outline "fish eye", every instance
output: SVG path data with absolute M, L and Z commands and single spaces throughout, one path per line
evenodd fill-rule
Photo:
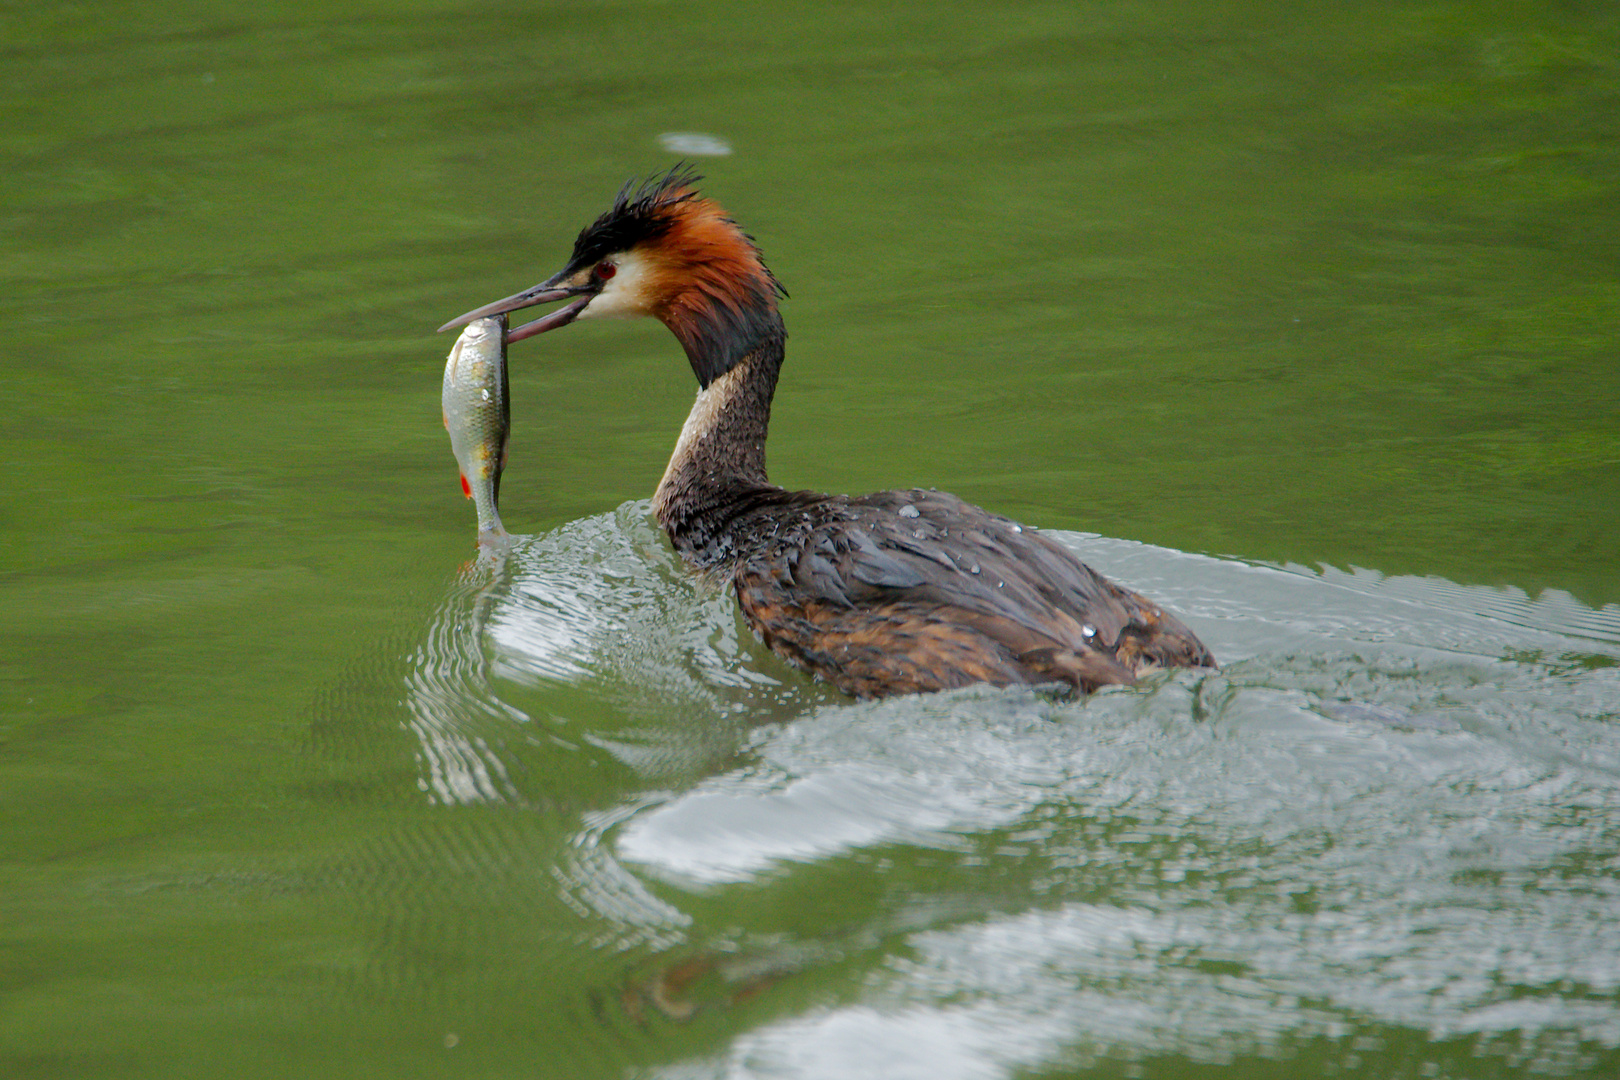
M 597 264 L 594 268 L 593 273 L 596 278 L 604 281 L 612 278 L 616 273 L 617 268 L 615 264 L 609 261 L 604 261 Z

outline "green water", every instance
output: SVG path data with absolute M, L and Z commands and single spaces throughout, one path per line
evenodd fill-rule
M 761 7 L 747 4 L 234 6 L 198 4 L 0 5 L 0 339 L 8 399 L 0 433 L 0 1076 L 978 1077 L 1479 1077 L 1620 1074 L 1620 95 L 1620 16 L 1610 4 L 1181 5 L 1172 3 Z M 513 347 L 514 439 L 501 512 L 523 539 L 504 566 L 466 567 L 474 529 L 438 418 L 443 319 L 547 277 L 622 181 L 669 165 L 667 132 L 712 133 L 734 152 L 696 160 L 793 295 L 770 460 L 779 483 L 839 491 L 933 484 L 1054 531 L 1096 565 L 1181 611 L 1226 665 L 1072 703 L 1007 691 L 855 704 L 803 680 L 751 640 L 725 597 L 690 580 L 647 520 L 646 503 L 695 388 L 677 345 L 657 326 L 586 324 Z

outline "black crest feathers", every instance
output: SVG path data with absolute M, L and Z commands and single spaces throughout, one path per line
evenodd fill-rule
M 619 191 L 611 208 L 582 230 L 576 239 L 569 265 L 572 269 L 595 263 L 608 256 L 660 238 L 672 228 L 674 208 L 699 197 L 695 185 L 704 178 L 683 161 L 664 173 L 649 178 L 638 185 L 635 180 L 628 181 Z

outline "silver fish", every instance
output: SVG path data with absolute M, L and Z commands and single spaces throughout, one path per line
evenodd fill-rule
M 475 501 L 480 539 L 507 536 L 497 508 L 501 476 L 505 465 L 510 423 L 506 362 L 506 315 L 477 319 L 467 325 L 452 347 L 445 368 L 442 396 L 443 418 L 459 468 L 463 493 Z

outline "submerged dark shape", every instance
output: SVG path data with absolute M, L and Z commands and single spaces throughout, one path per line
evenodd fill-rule
M 787 337 L 776 301 L 785 295 L 754 243 L 719 206 L 696 191 L 697 176 L 680 166 L 637 187 L 626 184 L 610 210 L 580 232 L 567 266 L 543 283 L 453 320 L 445 326 L 563 299 L 568 305 L 509 333 L 510 342 L 591 317 L 645 315 L 660 319 L 682 343 L 701 388 L 652 503 L 676 550 L 692 565 L 731 578 L 745 618 L 775 652 L 848 693 L 863 697 L 945 689 L 985 682 L 1000 685 L 1061 682 L 1082 690 L 1129 682 L 1154 667 L 1215 666 L 1212 655 L 1184 625 L 1146 598 L 1107 581 L 1062 547 L 1031 530 L 946 494 L 919 490 L 882 492 L 858 498 L 786 491 L 769 483 L 765 465 L 765 436 Z

